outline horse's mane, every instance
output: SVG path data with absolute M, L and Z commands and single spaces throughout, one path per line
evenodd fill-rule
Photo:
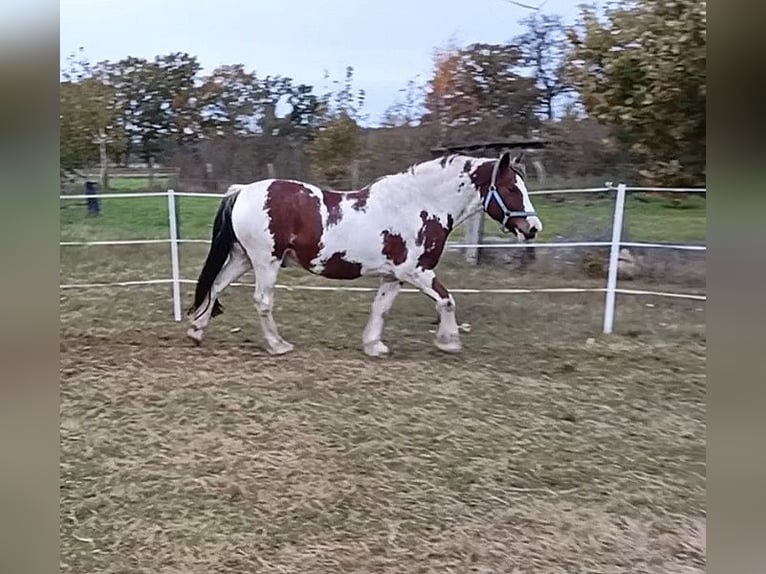
M 376 184 L 382 181 L 403 176 L 416 176 L 420 170 L 435 167 L 436 164 L 441 164 L 441 168 L 445 168 L 449 164 L 450 164 L 456 159 L 464 156 L 458 153 L 449 153 L 438 157 L 410 164 L 408 167 L 398 172 L 381 175 L 370 182 L 364 188 L 369 189 Z M 483 158 L 471 158 L 473 160 L 479 161 Z

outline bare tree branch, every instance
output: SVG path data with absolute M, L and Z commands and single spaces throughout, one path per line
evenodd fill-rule
M 520 7 L 526 8 L 532 10 L 538 10 L 548 1 L 546 0 L 539 5 L 541 6 L 534 6 L 526 4 L 512 0 L 503 0 L 506 2 L 510 4 L 516 5 Z

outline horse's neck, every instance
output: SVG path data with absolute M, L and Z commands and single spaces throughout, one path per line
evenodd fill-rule
M 471 181 L 470 172 L 464 169 L 465 161 L 471 161 L 475 162 L 477 158 L 470 158 L 466 156 L 454 156 L 451 161 L 442 164 L 436 160 L 416 167 L 413 174 L 417 187 L 424 201 L 430 204 L 433 211 L 448 213 L 453 217 L 455 227 L 481 209 L 481 200 Z
M 370 193 L 383 195 L 392 205 L 409 206 L 443 216 L 450 215 L 453 221 L 453 226 L 457 226 L 472 215 L 481 210 L 481 199 L 471 179 L 471 175 L 479 164 L 486 160 L 473 157 L 456 155 L 447 160 L 434 160 L 415 165 L 400 173 L 386 176 L 370 185 Z M 467 166 L 470 161 L 473 167 Z

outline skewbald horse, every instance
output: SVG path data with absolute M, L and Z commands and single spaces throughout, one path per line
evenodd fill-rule
M 501 224 L 503 230 L 531 240 L 542 228 L 526 189 L 520 159 L 505 153 L 498 159 L 472 157 L 455 154 L 417 164 L 400 173 L 384 176 L 360 191 L 341 192 L 326 190 L 305 182 L 273 178 L 244 185 L 232 185 L 224 196 L 214 220 L 211 246 L 197 283 L 187 336 L 199 345 L 210 319 L 223 311 L 218 299 L 226 287 L 252 268 L 256 279 L 254 298 L 268 352 L 277 356 L 293 350 L 293 346 L 281 337 L 272 314 L 275 284 L 280 267 L 288 259 L 311 273 L 331 279 L 351 280 L 368 275 L 382 278 L 362 338 L 364 352 L 370 356 L 386 355 L 389 349 L 381 340 L 385 317 L 404 282 L 413 286 L 435 301 L 440 320 L 434 344 L 443 351 L 456 354 L 462 348 L 455 316 L 455 300 L 434 273 L 452 229 L 481 209 Z

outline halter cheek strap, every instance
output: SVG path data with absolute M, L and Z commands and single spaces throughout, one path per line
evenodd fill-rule
M 510 210 L 506 205 L 497 189 L 496 180 L 500 161 L 494 163 L 491 180 L 488 191 L 483 200 L 483 208 L 486 213 L 493 199 L 503 213 L 503 219 L 501 224 L 504 229 L 507 222 L 511 217 L 526 217 L 535 216 L 536 212 L 520 211 Z

